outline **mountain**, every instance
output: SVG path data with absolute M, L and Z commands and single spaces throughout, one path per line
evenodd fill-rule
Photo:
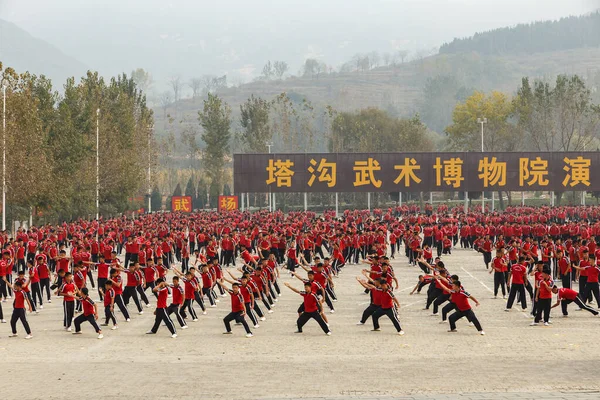
M 457 39 L 440 47 L 440 54 L 453 54 L 464 52 L 476 51 L 482 54 L 523 54 L 565 50 L 580 48 L 600 46 L 600 10 L 583 16 L 572 16 L 553 21 L 541 21 L 529 24 L 520 24 L 514 27 L 507 27 L 476 34 L 469 38 Z
M 18 73 L 28 71 L 37 75 L 45 75 L 52 79 L 55 89 L 60 89 L 65 82 L 67 77 L 74 76 L 78 78 L 84 75 L 88 68 L 82 63 L 76 59 L 65 54 L 56 47 L 41 39 L 36 38 L 14 24 L 10 22 L 0 19 L 0 62 L 2 62 L 4 67 L 13 67 Z

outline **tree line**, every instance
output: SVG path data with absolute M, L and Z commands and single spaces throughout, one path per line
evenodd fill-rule
M 136 85 L 132 78 L 123 74 L 107 81 L 96 72 L 89 72 L 78 81 L 71 77 L 64 83 L 62 96 L 53 89 L 52 82 L 44 76 L 21 73 L 0 64 L 1 83 L 6 86 L 6 152 L 7 220 L 26 220 L 31 215 L 50 221 L 65 220 L 96 215 L 96 149 L 99 149 L 99 162 L 100 212 L 105 215 L 117 214 L 127 209 L 131 199 L 148 193 L 149 184 L 146 178 L 148 168 L 156 163 L 156 147 L 152 136 L 153 112 L 146 105 L 145 95 Z M 99 146 L 96 146 L 96 127 L 99 131 Z
M 587 15 L 579 16 L 572 16 L 553 21 L 544 21 L 527 24 L 520 24 L 514 27 L 501 28 L 476 34 L 467 38 L 457 38 L 452 41 L 441 46 L 439 50 L 439 54 L 449 54 L 467 52 L 476 52 L 488 55 L 521 54 L 565 50 L 577 48 L 594 47 L 600 46 L 600 10 Z

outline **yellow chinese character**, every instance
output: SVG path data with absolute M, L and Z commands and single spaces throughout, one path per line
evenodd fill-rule
M 181 198 L 176 198 L 178 199 L 174 199 L 174 211 L 181 211 L 182 209 L 182 203 Z
M 590 172 L 591 160 L 579 156 L 573 159 L 570 159 L 567 157 L 564 158 L 565 165 L 563 169 L 567 173 L 562 183 L 564 187 L 569 184 L 572 188 L 573 187 L 579 184 L 582 184 L 586 186 L 590 186 Z
M 530 186 L 537 184 L 541 186 L 546 186 L 550 183 L 547 178 L 548 174 L 548 160 L 543 160 L 539 157 L 532 160 L 528 158 L 519 158 L 519 185 L 523 187 L 525 183 Z
M 440 157 L 436 157 L 436 164 L 433 166 L 436 171 L 436 186 L 441 186 L 442 176 L 446 185 L 451 185 L 455 188 L 460 188 L 461 182 L 465 179 L 462 175 L 462 167 L 463 163 L 462 159 L 458 158 L 451 158 L 448 160 L 444 160 L 442 165 Z
M 381 169 L 379 162 L 369 157 L 367 161 L 356 161 L 353 170 L 356 171 L 355 177 L 354 186 L 361 186 L 371 184 L 377 188 L 381 187 L 382 182 L 376 179 L 374 175 L 374 171 L 380 171 Z
M 421 179 L 416 176 L 415 171 L 420 170 L 421 167 L 419 166 L 414 158 L 404 158 L 404 165 L 395 165 L 393 169 L 401 171 L 395 181 L 394 179 L 394 184 L 398 184 L 402 180 L 404 179 L 404 187 L 410 187 L 410 183 L 412 179 L 416 184 L 421 183 Z
M 335 187 L 336 183 L 336 171 L 337 167 L 336 163 L 332 162 L 327 162 L 326 158 L 322 158 L 318 165 L 316 160 L 312 159 L 310 161 L 311 165 L 307 168 L 311 176 L 307 184 L 312 187 L 313 184 L 316 178 L 315 171 L 319 173 L 318 180 L 320 182 L 327 182 L 327 187 Z
M 222 197 L 221 200 L 221 209 L 226 210 L 228 209 L 228 197 Z
M 190 201 L 188 197 L 182 197 L 181 200 L 181 210 L 186 212 L 190 212 L 191 210 L 191 206 Z
M 294 166 L 293 162 L 289 160 L 281 161 L 283 160 L 276 160 L 270 159 L 269 164 L 266 168 L 269 178 L 265 181 L 269 185 L 276 183 L 276 187 L 282 187 L 284 186 L 291 187 L 291 179 L 294 173 L 290 168 Z
M 483 179 L 483 184 L 485 188 L 497 185 L 501 187 L 506 185 L 506 178 L 507 166 L 506 162 L 498 162 L 496 157 L 492 157 L 490 161 L 487 156 L 483 158 L 483 159 L 479 161 L 479 165 L 478 170 L 481 173 L 478 175 L 480 179 Z

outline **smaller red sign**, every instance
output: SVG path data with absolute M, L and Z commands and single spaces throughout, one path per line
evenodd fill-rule
M 171 207 L 171 211 L 175 212 L 178 211 L 189 213 L 192 212 L 192 197 L 190 196 L 173 196 L 172 199 Z
M 238 196 L 219 196 L 218 201 L 218 212 L 233 211 L 238 210 Z

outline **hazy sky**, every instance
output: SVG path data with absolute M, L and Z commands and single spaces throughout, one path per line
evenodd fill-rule
M 0 0 L 0 18 L 13 22 L 33 35 L 51 43 L 88 66 L 105 74 L 113 74 L 139 67 L 147 68 L 159 79 L 176 74 L 188 77 L 209 73 L 247 76 L 258 75 L 266 60 L 286 60 L 292 67 L 292 72 L 296 72 L 306 57 L 317 57 L 334 67 L 351 58 L 353 54 L 372 51 L 391 52 L 401 49 L 413 50 L 437 46 L 456 37 L 469 36 L 476 32 L 520 23 L 586 13 L 600 6 L 597 0 L 219 0 Z

